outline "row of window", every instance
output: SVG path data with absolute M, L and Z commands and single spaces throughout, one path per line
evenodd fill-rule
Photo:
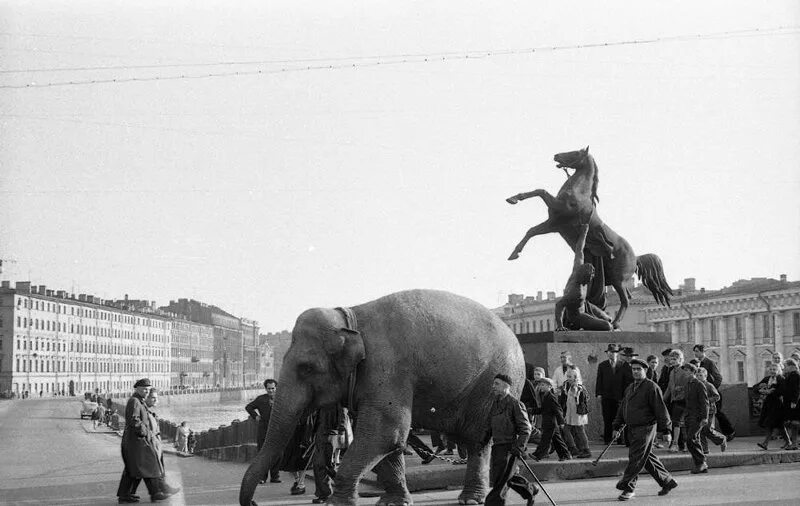
M 678 332 L 679 342 L 691 342 L 695 340 L 696 327 L 699 330 L 699 336 L 703 342 L 706 342 L 713 346 L 717 346 L 721 337 L 728 336 L 729 344 L 738 345 L 745 345 L 745 316 L 734 316 L 718 319 L 714 318 L 660 323 L 655 326 L 658 331 L 670 332 L 670 325 L 678 325 Z M 754 338 L 755 344 L 774 343 L 776 320 L 775 319 L 778 315 L 766 313 L 754 315 Z M 793 312 L 791 322 L 790 332 L 784 332 L 784 338 L 793 337 L 793 341 L 800 341 L 800 312 Z
M 169 372 L 168 364 L 157 362 L 144 362 L 140 363 L 130 362 L 117 362 L 113 363 L 105 362 L 77 361 L 34 359 L 23 359 L 17 358 L 15 362 L 16 366 L 14 372 L 54 373 L 58 372 L 83 373 L 130 373 L 153 372 Z
M 12 383 L 12 390 L 18 395 L 25 391 L 29 392 L 31 396 L 55 394 L 64 395 L 69 394 L 69 382 L 65 382 L 41 383 L 35 382 L 33 383 Z M 130 390 L 133 378 L 128 378 L 128 381 L 74 381 L 73 386 L 75 393 L 79 394 L 84 391 L 94 391 L 98 389 L 105 391 L 125 391 Z M 168 388 L 168 382 L 154 378 L 150 378 L 156 388 Z
M 167 341 L 168 335 L 163 335 L 125 330 L 91 326 L 79 324 L 69 324 L 69 333 L 84 335 L 91 335 L 101 337 L 108 337 L 143 340 L 150 341 Z M 53 322 L 46 320 L 33 319 L 17 316 L 17 328 L 29 328 L 37 330 L 67 332 L 67 323 L 63 322 Z M 2 327 L 2 319 L 0 319 L 0 327 Z
M 169 328 L 169 322 L 129 315 L 87 308 L 80 306 L 69 306 L 70 312 L 67 311 L 67 306 L 42 300 L 19 297 L 17 300 L 17 309 L 24 308 L 62 314 L 70 314 L 74 316 L 84 317 L 117 322 L 152 326 L 158 328 Z
M 69 352 L 123 355 L 167 356 L 167 348 L 161 348 L 139 347 L 135 345 L 126 345 L 111 343 L 98 343 L 90 342 L 86 343 L 69 341 Z M 16 350 L 48 351 L 65 352 L 67 347 L 65 342 L 54 343 L 48 340 L 28 340 L 23 337 L 18 337 L 16 343 Z

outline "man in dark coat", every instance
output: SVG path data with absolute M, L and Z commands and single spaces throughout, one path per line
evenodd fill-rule
M 490 467 L 490 481 L 492 489 L 485 499 L 485 506 L 504 506 L 507 488 L 512 488 L 526 500 L 528 506 L 533 504 L 538 488 L 516 473 L 517 469 L 516 458 L 524 458 L 525 446 L 532 429 L 522 403 L 510 394 L 511 380 L 508 375 L 501 373 L 495 376 L 492 386 L 494 399 L 490 412 L 489 427 L 485 439 L 486 444 L 492 439 Z
M 624 374 L 621 361 L 618 358 L 619 346 L 613 343 L 608 345 L 606 352 L 609 359 L 602 362 L 598 365 L 595 392 L 597 397 L 601 397 L 601 406 L 604 424 L 603 439 L 606 445 L 612 440 L 612 423 L 617 411 L 620 400 L 624 391 L 623 384 L 623 376 Z
M 693 459 L 694 467 L 691 471 L 692 474 L 707 473 L 708 467 L 700 439 L 700 431 L 708 424 L 709 408 L 709 402 L 707 388 L 695 378 L 698 368 L 693 364 L 685 364 L 681 367 L 692 374 L 687 383 L 685 419 L 686 433 L 686 445 Z
M 729 419 L 722 411 L 722 401 L 720 388 L 723 378 L 716 364 L 710 359 L 706 357 L 704 345 L 698 344 L 693 347 L 694 356 L 698 361 L 698 367 L 706 368 L 708 375 L 708 380 L 717 390 L 720 394 L 720 398 L 716 404 L 716 417 L 719 423 L 719 429 L 726 437 L 728 441 L 732 440 L 735 435 L 735 429 Z
M 122 456 L 125 467 L 121 477 L 117 493 L 119 503 L 137 503 L 140 498 L 135 493 L 141 480 L 144 479 L 148 491 L 153 501 L 165 500 L 170 495 L 160 489 L 160 481 L 164 476 L 164 467 L 158 453 L 154 434 L 150 427 L 150 420 L 145 400 L 152 386 L 149 379 L 144 378 L 137 381 L 134 386 L 135 392 L 128 400 L 125 412 L 125 427 L 121 441 Z
M 667 348 L 662 352 L 662 356 L 664 364 L 660 373 L 658 377 L 657 383 L 661 390 L 663 394 L 667 390 L 669 383 L 670 374 L 674 366 L 674 365 L 670 357 L 671 352 L 674 351 L 670 348 Z
M 346 426 L 347 410 L 340 404 L 321 408 L 317 411 L 315 419 L 315 436 L 312 463 L 316 491 L 312 504 L 322 504 L 327 502 L 328 498 L 332 493 L 332 479 L 335 475 L 336 468 L 335 457 L 335 451 L 345 446 L 344 441 L 346 433 Z
M 634 381 L 626 390 L 613 423 L 616 436 L 624 423 L 630 432 L 629 461 L 622 477 L 615 487 L 623 492 L 617 499 L 626 501 L 633 497 L 639 473 L 644 469 L 653 477 L 662 488 L 657 494 L 662 496 L 667 494 L 678 485 L 653 452 L 653 446 L 657 431 L 665 434 L 665 437 L 669 443 L 671 428 L 671 421 L 660 390 L 655 383 L 645 378 L 647 363 L 635 357 L 630 363 Z
M 267 393 L 261 395 L 246 405 L 245 409 L 252 419 L 258 420 L 257 437 L 257 447 L 260 451 L 265 440 L 277 387 L 277 382 L 273 379 L 266 379 L 263 383 Z M 276 462 L 275 466 L 268 471 L 271 483 L 281 483 L 279 472 L 280 462 Z M 260 481 L 260 483 L 265 483 L 266 479 Z

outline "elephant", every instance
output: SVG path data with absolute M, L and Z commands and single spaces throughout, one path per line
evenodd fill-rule
M 333 493 L 328 499 L 328 505 L 356 505 L 358 482 L 371 469 L 386 492 L 378 499 L 378 505 L 401 505 L 414 503 L 406 485 L 403 451 L 411 425 L 445 433 L 467 449 L 468 456 L 463 489 L 458 497 L 461 504 L 481 504 L 488 491 L 489 443 L 486 438 L 492 401 L 491 386 L 496 373 L 505 373 L 513 379 L 512 395 L 519 398 L 526 376 L 522 350 L 514 334 L 499 317 L 475 301 L 444 291 L 416 289 L 394 293 L 349 309 L 357 324 L 348 326 L 347 310 L 320 308 L 307 309 L 298 318 L 292 332 L 291 344 L 283 360 L 275 402 L 264 445 L 246 471 L 241 482 L 239 501 L 242 506 L 250 506 L 258 483 L 279 458 L 301 415 L 306 410 L 342 403 L 357 413 L 352 444 L 344 455 L 334 480 Z

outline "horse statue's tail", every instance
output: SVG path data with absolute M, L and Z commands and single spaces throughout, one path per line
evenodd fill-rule
M 637 257 L 636 266 L 636 273 L 638 277 L 644 285 L 650 291 L 657 302 L 665 306 L 670 307 L 670 297 L 674 294 L 665 278 L 662 264 L 660 258 L 654 254 L 645 254 Z

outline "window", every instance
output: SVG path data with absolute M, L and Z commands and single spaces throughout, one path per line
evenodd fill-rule
M 772 342 L 771 326 L 772 320 L 772 314 L 764 314 L 762 316 L 763 334 L 764 342 Z
M 793 334 L 796 338 L 795 341 L 797 341 L 800 339 L 796 339 L 800 336 L 800 312 L 796 312 L 792 314 L 793 328 Z
M 735 335 L 735 345 L 743 345 L 742 319 L 738 317 L 734 317 Z

